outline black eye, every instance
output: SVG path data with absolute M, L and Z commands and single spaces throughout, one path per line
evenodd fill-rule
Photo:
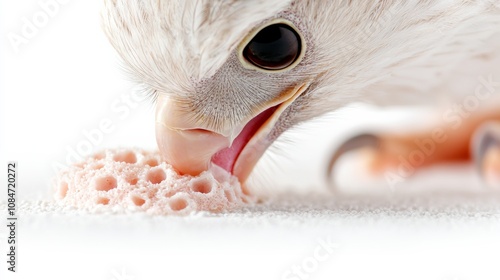
M 248 43 L 243 52 L 243 56 L 251 63 L 258 67 L 269 70 L 280 70 L 286 68 L 295 62 L 299 56 L 301 51 L 301 39 L 297 32 L 288 25 L 280 23 L 281 24 L 274 24 L 266 27 L 256 34 L 256 36 Z

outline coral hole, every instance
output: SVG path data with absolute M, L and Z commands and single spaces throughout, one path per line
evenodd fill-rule
M 193 181 L 191 188 L 194 192 L 196 192 L 206 194 L 211 192 L 212 188 L 211 182 L 210 182 L 207 180 L 198 180 L 194 182 Z
M 65 198 L 67 194 L 68 188 L 68 183 L 63 181 L 63 182 L 60 183 L 59 189 L 59 193 L 61 198 Z
M 116 154 L 113 158 L 113 160 L 117 162 L 134 163 L 138 162 L 137 161 L 137 158 L 134 152 L 130 151 L 127 151 Z
M 108 191 L 117 187 L 117 179 L 112 176 L 105 176 L 103 177 L 99 177 L 95 179 L 95 189 L 99 191 Z
M 187 201 L 185 199 L 181 198 L 176 198 L 170 202 L 170 208 L 175 211 L 179 211 L 185 209 L 188 205 Z
M 98 163 L 94 165 L 93 164 L 92 169 L 97 170 L 102 169 L 104 166 L 104 164 L 100 163 Z
M 104 152 L 100 152 L 95 154 L 91 157 L 97 160 L 99 160 L 105 158 L 105 154 Z
M 150 166 L 153 167 L 158 166 L 158 161 L 155 159 L 149 159 L 145 161 L 145 164 Z
M 97 204 L 105 205 L 109 204 L 110 199 L 108 198 L 102 197 L 98 197 L 96 203 L 97 201 Z
M 128 179 L 127 177 L 127 182 L 131 185 L 135 185 L 137 184 L 139 179 L 136 177 L 129 177 Z
M 157 169 L 153 169 L 149 170 L 146 176 L 146 179 L 153 184 L 156 184 L 160 183 L 166 179 L 166 174 L 162 169 L 156 168 Z
M 131 198 L 133 203 L 137 206 L 142 206 L 146 202 L 145 199 L 142 198 L 138 196 L 132 196 L 132 198 Z

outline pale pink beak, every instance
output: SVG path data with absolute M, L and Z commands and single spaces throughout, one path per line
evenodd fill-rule
M 227 135 L 238 135 L 233 138 L 205 129 L 195 122 L 190 112 L 183 111 L 178 104 L 166 96 L 160 95 L 157 101 L 156 114 L 156 137 L 160 152 L 166 161 L 182 174 L 196 175 L 210 168 L 211 164 L 216 164 L 238 177 L 241 182 L 245 182 L 257 162 L 272 142 L 268 139 L 268 135 L 281 114 L 298 96 L 308 88 L 309 84 L 304 84 L 281 94 L 279 98 L 268 103 L 268 106 L 252 117 L 236 131 L 232 131 Z

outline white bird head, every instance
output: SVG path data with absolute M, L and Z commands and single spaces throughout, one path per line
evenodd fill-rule
M 472 1 L 405 1 L 387 0 L 381 1 L 257 0 L 105 0 L 103 19 L 105 32 L 135 78 L 155 92 L 157 97 L 156 126 L 157 141 L 162 154 L 180 173 L 196 174 L 207 169 L 212 162 L 224 168 L 244 181 L 257 161 L 267 148 L 282 132 L 299 123 L 333 110 L 363 95 L 365 89 L 390 75 L 395 67 L 408 64 L 434 49 L 442 34 L 436 34 L 436 27 L 444 32 L 473 13 L 465 12 Z

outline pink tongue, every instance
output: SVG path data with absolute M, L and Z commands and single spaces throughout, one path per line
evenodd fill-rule
M 237 137 L 233 142 L 231 146 L 220 151 L 215 154 L 212 158 L 212 162 L 217 165 L 223 168 L 228 172 L 232 173 L 235 162 L 238 156 L 245 146 L 250 140 L 262 125 L 266 121 L 270 118 L 277 108 L 277 106 L 268 109 L 258 115 L 249 122 L 246 125 Z

